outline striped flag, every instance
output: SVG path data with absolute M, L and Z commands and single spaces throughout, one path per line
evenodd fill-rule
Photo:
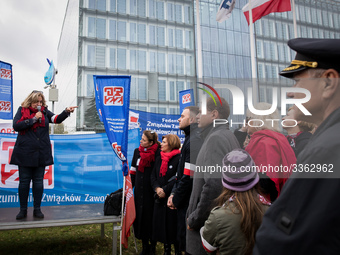
M 253 20 L 252 24 L 253 23 L 259 19 L 263 18 L 262 17 L 274 12 L 282 12 L 291 11 L 291 5 L 290 0 L 250 0 L 251 2 Z M 242 9 L 249 25 L 250 23 L 249 17 L 249 13 L 250 7 L 248 2 Z
M 216 16 L 216 21 L 220 23 L 230 18 L 232 10 L 234 9 L 235 4 L 235 0 L 222 0 L 221 5 L 220 3 L 219 9 Z

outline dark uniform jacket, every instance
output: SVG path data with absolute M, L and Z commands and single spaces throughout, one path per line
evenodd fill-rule
M 311 138 L 308 144 L 298 157 L 296 169 L 283 188 L 281 195 L 269 209 L 264 216 L 262 224 L 257 233 L 254 254 L 277 254 L 340 254 L 340 202 L 339 204 L 340 181 L 340 108 L 332 113 L 317 129 L 315 133 Z M 317 169 L 322 169 L 320 174 Z M 310 173 L 306 174 L 307 169 Z
M 15 131 L 19 132 L 17 138 L 13 151 L 11 159 L 10 164 L 28 167 L 48 166 L 54 164 L 53 160 L 50 140 L 49 133 L 49 123 L 60 123 L 66 119 L 70 115 L 64 110 L 60 115 L 56 115 L 47 109 L 47 106 L 43 111 L 45 118 L 45 127 L 37 127 L 36 131 L 33 131 L 32 127 L 34 123 L 33 124 L 33 119 L 28 119 L 18 122 L 22 116 L 21 111 L 22 107 L 19 108 L 13 120 L 13 127 Z M 24 134 L 20 132 L 20 131 L 24 131 Z

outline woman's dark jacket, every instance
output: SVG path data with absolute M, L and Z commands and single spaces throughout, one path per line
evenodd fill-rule
M 70 115 L 64 110 L 61 114 L 57 115 L 53 118 L 55 122 L 52 122 L 52 118 L 54 114 L 46 108 L 44 109 L 43 113 L 45 117 L 45 127 L 37 127 L 35 132 L 32 128 L 33 124 L 34 124 L 33 119 L 28 119 L 18 122 L 22 116 L 21 111 L 22 107 L 19 107 L 17 112 L 13 120 L 13 127 L 15 131 L 19 132 L 17 138 L 13 151 L 10 162 L 10 164 L 28 167 L 48 166 L 53 164 L 52 152 L 49 134 L 49 123 L 60 123 L 66 119 Z
M 139 171 L 137 163 L 140 157 L 140 153 L 138 148 L 136 148 L 133 157 L 132 161 L 131 166 L 136 168 L 136 174 L 131 175 L 133 185 L 134 185 L 135 204 L 136 214 L 136 218 L 134 222 L 134 233 L 137 239 L 151 239 L 152 227 L 152 222 L 154 206 L 154 192 L 151 186 L 151 181 L 150 177 L 154 166 L 154 162 L 152 162 L 150 167 L 145 167 L 143 172 Z M 155 154 L 155 158 L 160 155 L 160 150 L 158 149 Z
M 160 169 L 162 161 L 161 157 L 157 157 L 153 171 L 151 177 L 151 184 L 154 192 L 158 186 L 163 189 L 167 197 L 161 199 L 157 198 L 157 195 L 155 195 L 155 201 L 153 219 L 153 230 L 152 232 L 153 240 L 158 241 L 164 243 L 176 243 L 177 225 L 177 210 L 172 210 L 167 207 L 167 200 L 171 193 L 174 184 L 176 180 L 176 174 L 179 161 L 180 157 L 180 153 L 169 159 L 168 168 L 165 176 L 161 177 L 160 174 Z

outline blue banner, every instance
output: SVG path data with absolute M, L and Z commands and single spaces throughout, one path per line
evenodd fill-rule
M 80 135 L 51 135 L 51 143 L 54 160 L 54 165 L 46 167 L 44 179 L 44 192 L 42 202 L 42 206 L 50 206 L 93 203 L 104 203 L 106 195 L 118 189 L 123 187 L 123 177 L 121 171 L 121 162 L 112 151 L 110 144 L 105 133 L 100 134 Z M 18 188 L 19 181 L 18 176 L 18 166 L 9 164 L 9 158 L 12 153 L 14 144 L 16 140 L 16 134 L 0 134 L 0 208 L 11 207 L 19 207 Z M 140 135 L 139 129 L 129 130 L 128 137 L 129 148 L 128 155 L 129 163 L 132 160 L 134 149 L 139 147 Z M 32 206 L 32 190 L 30 190 L 29 202 L 29 206 Z
M 12 65 L 4 62 L 0 61 L 0 119 L 13 119 L 13 94 L 12 69 Z
M 180 116 L 181 115 L 175 115 L 161 114 L 146 112 L 135 110 L 129 110 L 137 115 L 134 116 L 138 116 L 136 121 L 138 121 L 141 131 L 147 130 L 151 130 L 155 131 L 158 135 L 159 141 L 161 141 L 162 137 L 163 136 L 167 134 L 173 134 L 178 135 L 182 143 L 184 142 L 185 136 L 183 132 L 179 129 L 179 124 L 178 120 Z
M 189 106 L 193 106 L 195 105 L 194 98 L 194 94 L 193 89 L 186 89 L 188 90 L 179 91 L 179 97 L 180 109 L 180 113 L 182 113 L 185 107 Z
M 95 75 L 93 76 L 96 96 L 98 104 L 97 108 L 102 114 L 102 120 L 109 140 L 113 149 L 118 157 L 123 163 L 123 171 L 125 177 L 128 173 L 128 169 L 126 164 L 127 158 L 127 148 L 129 116 L 130 90 L 131 76 L 117 76 Z

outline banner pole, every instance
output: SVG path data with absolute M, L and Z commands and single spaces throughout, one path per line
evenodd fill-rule
M 120 255 L 122 255 L 122 246 L 123 230 L 123 226 L 124 212 L 125 192 L 125 188 L 126 178 L 124 175 L 123 184 L 123 188 L 122 201 L 121 218 L 121 223 L 120 240 Z
M 253 97 L 253 102 L 254 104 L 258 102 L 258 91 L 257 80 L 256 65 L 255 46 L 254 34 L 253 25 L 254 27 L 253 18 L 252 7 L 251 0 L 249 0 L 249 18 L 250 38 L 251 58 L 252 79 Z

